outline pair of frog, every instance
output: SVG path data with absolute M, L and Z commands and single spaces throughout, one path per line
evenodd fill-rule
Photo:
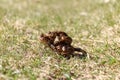
M 52 31 L 54 32 L 50 32 L 46 34 L 41 34 L 40 39 L 41 43 L 42 42 L 49 47 L 54 51 L 58 53 L 60 55 L 65 56 L 63 57 L 68 57 L 78 55 L 80 54 L 75 54 L 75 52 L 79 52 L 83 53 L 79 55 L 82 56 L 86 56 L 87 54 L 85 50 L 84 52 L 84 50 L 80 48 L 76 48 L 71 45 L 72 41 L 72 38 L 71 37 L 67 35 L 68 34 L 62 31 Z

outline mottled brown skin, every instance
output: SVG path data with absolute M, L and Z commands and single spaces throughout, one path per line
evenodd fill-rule
M 55 41 L 54 44 L 56 45 L 61 43 L 62 44 L 71 45 L 72 41 L 72 39 L 64 32 L 58 31 L 60 32 L 55 32 L 56 34 L 56 38 L 58 38 L 58 41 Z
M 60 44 L 56 46 L 56 50 L 60 53 L 58 54 L 65 55 L 72 55 L 70 54 L 74 53 L 74 48 L 70 45 L 69 45 Z
M 53 38 L 50 37 L 43 34 L 41 34 L 40 39 L 41 42 L 48 46 L 53 50 L 55 50 L 55 48 L 53 42 Z
M 47 34 L 41 34 L 40 38 L 41 42 L 42 42 L 49 46 L 52 50 L 57 52 L 59 54 L 63 56 L 67 57 L 71 55 L 75 55 L 72 53 L 77 52 L 81 52 L 86 55 L 87 54 L 86 51 L 85 51 L 80 48 L 75 48 L 71 45 L 72 41 L 72 37 L 71 39 L 65 32 L 59 31 L 53 31 L 55 32 L 50 32 Z

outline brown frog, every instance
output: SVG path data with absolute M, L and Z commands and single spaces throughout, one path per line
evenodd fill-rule
M 62 31 L 52 31 L 54 32 L 50 32 L 46 34 L 41 34 L 40 39 L 40 41 L 47 45 L 54 51 L 61 55 L 66 57 L 71 55 L 74 56 L 74 53 L 77 52 L 82 52 L 85 56 L 87 54 L 86 51 L 85 51 L 80 48 L 75 48 L 71 45 L 72 41 L 72 38 L 67 35 L 68 34 Z

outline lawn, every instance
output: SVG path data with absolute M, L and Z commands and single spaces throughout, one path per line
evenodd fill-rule
M 0 80 L 120 80 L 120 0 L 0 0 Z M 85 59 L 81 59 L 78 57 L 73 57 L 69 59 L 69 60 L 61 56 L 56 54 L 48 48 L 45 48 L 43 44 L 40 42 L 39 38 L 41 33 L 46 33 L 50 31 L 54 31 L 56 30 L 65 31 L 71 38 L 72 36 L 73 41 L 72 46 L 79 47 L 87 51 L 91 57 L 86 57 Z

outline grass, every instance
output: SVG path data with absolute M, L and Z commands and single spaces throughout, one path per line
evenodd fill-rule
M 120 1 L 118 0 L 63 0 L 65 1 L 59 0 L 0 0 L 0 80 L 51 80 L 49 79 L 56 80 L 64 79 L 69 80 L 119 80 L 120 78 L 120 21 Z M 53 31 L 56 30 L 61 30 L 67 32 L 73 39 L 73 45 L 77 47 L 77 46 L 82 48 L 86 50 L 92 58 L 80 59 L 76 57 L 72 58 L 68 60 L 61 56 L 57 55 L 48 48 L 44 48 L 44 45 L 40 43 L 39 39 L 40 33 L 45 33 L 49 31 Z

